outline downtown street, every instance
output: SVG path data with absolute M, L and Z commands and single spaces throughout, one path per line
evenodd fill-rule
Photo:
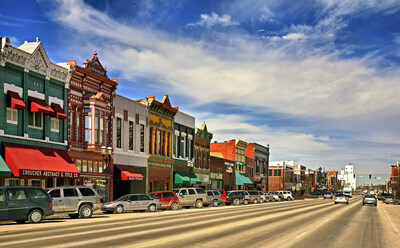
M 349 204 L 334 204 L 333 200 L 315 199 L 232 206 L 220 206 L 215 208 L 189 209 L 180 209 L 176 211 L 158 211 L 154 213 L 141 212 L 105 215 L 99 213 L 88 219 L 70 219 L 66 216 L 60 215 L 51 216 L 39 224 L 31 224 L 19 225 L 12 222 L 1 222 L 0 227 L 0 247 L 154 247 L 323 247 L 400 247 L 400 223 L 399 206 L 383 204 L 380 200 L 377 206 L 362 206 L 362 198 L 354 195 Z

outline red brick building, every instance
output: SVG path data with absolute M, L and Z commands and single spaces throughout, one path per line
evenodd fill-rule
M 234 190 L 235 188 L 235 161 L 226 159 L 219 157 L 211 156 L 210 159 L 210 167 L 211 185 L 211 189 L 223 188 L 227 191 Z
M 113 100 L 118 84 L 117 79 L 112 79 L 108 78 L 106 68 L 101 65 L 96 52 L 94 52 L 92 58 L 84 63 L 82 67 L 78 65 L 75 60 L 70 60 L 66 66 L 69 66 L 72 75 L 70 81 L 68 98 L 69 100 L 68 107 L 69 111 L 68 124 L 68 132 L 69 154 L 74 161 L 78 169 L 81 173 L 81 179 L 77 180 L 77 185 L 92 185 L 106 200 L 113 199 L 113 170 L 112 160 L 107 167 L 101 154 L 100 146 L 112 147 L 112 134 Z
M 194 147 L 194 161 L 193 168 L 194 172 L 199 179 L 200 177 L 203 184 L 197 185 L 209 190 L 211 186 L 212 187 L 211 183 L 210 164 L 211 166 L 210 155 L 210 142 L 213 137 L 212 133 L 208 132 L 207 127 L 205 121 L 200 128 L 195 128 Z M 214 178 L 217 175 L 213 174 Z

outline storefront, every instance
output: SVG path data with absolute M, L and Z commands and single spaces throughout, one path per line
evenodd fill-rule
M 202 184 L 202 181 L 193 173 L 181 172 L 178 172 L 174 173 L 174 181 L 175 187 L 179 188 L 180 187 L 190 187 L 197 186 Z
M 237 191 L 238 190 L 243 190 L 250 187 L 254 187 L 254 183 L 243 173 L 237 173 L 236 171 L 235 176 L 236 183 L 235 183 Z
M 195 173 L 195 174 L 199 180 L 202 182 L 196 186 L 198 186 L 207 190 L 210 189 L 211 184 L 210 175 L 210 174 Z
M 223 174 L 217 173 L 210 173 L 211 183 L 211 189 L 219 189 L 223 188 Z
M 126 194 L 141 193 L 145 192 L 146 188 L 145 172 L 145 168 L 136 167 L 128 165 L 124 165 L 114 164 L 114 198 L 116 199 Z

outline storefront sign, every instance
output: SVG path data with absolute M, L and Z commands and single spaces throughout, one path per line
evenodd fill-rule
M 92 179 L 85 179 L 84 181 L 84 185 L 87 186 L 92 186 L 93 184 L 93 183 Z
M 205 174 L 204 174 L 202 179 L 204 180 L 202 180 L 205 184 L 209 184 L 210 182 L 210 176 Z
M 210 173 L 211 179 L 218 179 L 222 180 L 223 178 L 223 174 L 215 173 Z
M 227 166 L 226 171 L 228 173 L 233 173 L 234 163 L 227 162 L 223 163 Z
M 61 178 L 65 178 L 76 179 L 80 177 L 80 174 L 78 173 L 66 172 L 46 171 L 36 170 L 31 170 L 21 169 L 20 168 L 19 173 L 21 176 L 38 177 L 48 177 Z
M 132 180 L 143 181 L 143 178 L 141 177 L 128 177 L 128 180 Z
M 254 180 L 256 181 L 260 181 L 261 180 L 261 176 L 259 175 L 254 175 Z

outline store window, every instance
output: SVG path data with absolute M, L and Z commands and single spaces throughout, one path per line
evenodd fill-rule
M 59 119 L 57 118 L 51 118 L 51 131 L 54 132 L 59 132 Z
M 104 167 L 102 162 L 98 162 L 98 171 L 99 173 L 103 173 L 104 170 L 103 169 Z
M 117 118 L 117 122 L 116 125 L 117 127 L 116 140 L 117 138 L 116 142 L 117 142 L 116 146 L 117 148 L 121 148 L 121 134 L 122 136 L 121 129 L 122 127 L 121 118 Z
M 88 170 L 87 165 L 87 160 L 83 160 L 82 163 L 82 172 L 87 172 L 87 168 Z
M 133 146 L 134 142 L 134 126 L 133 121 L 129 121 L 129 150 L 133 150 L 134 148 L 133 149 L 134 144 Z
M 28 117 L 28 126 L 32 128 L 36 128 L 41 129 L 43 128 L 43 113 L 39 112 L 29 112 Z
M 88 161 L 88 172 L 93 172 L 93 165 L 92 161 Z
M 14 108 L 9 108 L 8 106 L 7 111 L 7 123 L 12 124 L 13 124 L 17 125 L 18 123 L 18 109 Z
M 140 124 L 140 152 L 145 152 L 145 126 L 144 124 Z
M 86 115 L 85 118 L 85 142 L 90 143 L 91 141 L 91 117 L 90 115 Z
M 93 173 L 97 173 L 98 171 L 98 163 L 99 162 L 95 161 L 93 163 Z
M 5 186 L 19 186 L 20 184 L 20 183 L 19 179 L 5 179 Z
M 76 160 L 75 163 L 78 170 L 81 171 L 82 170 L 82 166 L 81 168 L 82 164 L 82 161 L 80 160 Z
M 28 185 L 30 186 L 41 187 L 41 180 L 39 179 L 29 179 L 28 181 Z

